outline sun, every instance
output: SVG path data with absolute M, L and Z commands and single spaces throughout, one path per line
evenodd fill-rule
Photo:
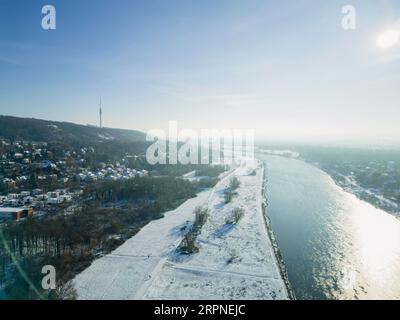
M 378 37 L 377 43 L 380 48 L 385 49 L 392 47 L 398 43 L 400 38 L 400 32 L 395 30 L 388 30 L 384 32 Z

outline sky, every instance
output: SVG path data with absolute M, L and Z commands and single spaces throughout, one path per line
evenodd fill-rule
M 0 114 L 91 124 L 98 124 L 99 97 L 103 98 L 103 125 L 147 131 L 154 128 L 167 128 L 169 121 L 178 121 L 179 128 L 208 129 L 215 128 L 254 129 L 257 139 L 291 141 L 341 141 L 400 142 L 400 44 L 384 49 L 377 46 L 377 38 L 388 29 L 400 29 L 400 2 L 396 0 L 325 1 L 319 0 L 278 1 L 256 0 L 84 0 L 0 0 Z M 47 4 L 56 6 L 57 30 L 41 29 L 42 7 Z M 349 4 L 357 8 L 356 30 L 343 30 L 341 23 L 343 16 L 342 7 Z

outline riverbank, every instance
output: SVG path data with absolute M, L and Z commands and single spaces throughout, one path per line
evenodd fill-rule
M 172 212 L 166 213 L 164 218 L 150 223 L 136 235 L 112 253 L 96 261 L 87 269 L 75 278 L 74 283 L 79 299 L 289 299 L 289 294 L 282 276 L 273 245 L 269 236 L 262 209 L 262 201 L 263 169 L 259 162 L 245 162 L 238 168 L 224 177 L 214 188 L 201 194 L 197 198 L 189 200 Z M 183 254 L 176 249 L 194 218 L 193 212 L 196 206 L 207 208 L 208 218 L 202 228 L 197 240 L 199 251 L 191 255 Z M 240 185 L 230 203 L 224 202 L 224 193 L 233 175 L 240 181 Z M 227 223 L 233 210 L 238 207 L 244 210 L 243 217 L 235 224 Z
M 266 227 L 272 246 L 273 247 L 282 278 L 285 284 L 287 290 L 288 296 L 291 300 L 296 300 L 295 294 L 290 283 L 286 265 L 283 258 L 282 254 L 279 248 L 270 218 L 268 216 L 267 210 L 268 204 L 267 183 L 267 172 L 266 167 L 263 161 L 262 174 L 262 187 L 261 191 L 262 197 L 262 209 L 264 220 Z
M 312 163 L 325 172 L 334 180 L 336 184 L 345 191 L 350 193 L 354 195 L 359 199 L 367 202 L 377 208 L 385 211 L 393 215 L 400 220 L 400 209 L 398 204 L 392 200 L 386 198 L 381 194 L 377 193 L 377 192 L 361 186 L 355 181 L 353 177 L 344 175 L 340 173 L 335 170 L 331 170 L 323 168 L 319 164 Z

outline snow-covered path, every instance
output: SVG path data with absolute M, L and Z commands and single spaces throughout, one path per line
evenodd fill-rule
M 255 175 L 249 175 L 249 168 L 242 166 L 225 176 L 213 189 L 200 193 L 196 198 L 190 199 L 176 209 L 165 214 L 164 218 L 149 223 L 140 232 L 110 254 L 93 262 L 93 264 L 74 279 L 74 283 L 79 299 L 287 299 L 287 294 L 264 222 L 261 209 L 262 168 L 258 167 Z M 194 209 L 200 205 L 209 207 L 209 218 L 198 238 L 200 252 L 189 257 L 176 254 L 176 249 L 182 239 L 187 222 L 194 220 Z M 230 204 L 224 204 L 223 193 L 232 175 L 237 176 L 241 183 L 237 194 Z M 237 225 L 230 227 L 224 222 L 234 207 L 243 207 L 245 214 Z M 235 261 L 227 263 L 233 256 Z

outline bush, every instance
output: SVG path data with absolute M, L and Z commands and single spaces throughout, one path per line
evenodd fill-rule
M 65 283 L 59 281 L 57 284 L 56 290 L 53 292 L 51 292 L 51 298 L 55 300 L 76 300 L 77 298 L 77 293 L 73 285 L 72 281 L 69 281 Z
M 231 190 L 229 189 L 227 189 L 224 194 L 224 200 L 225 204 L 227 204 L 232 200 L 233 196 L 233 194 Z
M 186 234 L 183 239 L 178 248 L 181 253 L 186 254 L 193 254 L 199 252 L 199 249 L 196 244 L 196 239 L 199 234 L 202 227 L 206 222 L 208 218 L 208 212 L 207 208 L 197 207 L 194 212 L 195 216 L 195 220 L 191 229 Z
M 225 222 L 227 223 L 225 224 L 237 224 L 244 215 L 244 211 L 242 208 L 238 208 L 238 207 L 233 209 L 231 216 L 228 217 Z
M 208 210 L 200 207 L 197 207 L 195 210 L 195 218 L 194 227 L 198 229 L 199 229 L 206 223 L 208 216 Z
M 192 230 L 187 233 L 184 237 L 180 245 L 179 244 L 179 249 L 182 253 L 187 254 L 193 254 L 199 252 L 199 248 L 197 247 L 196 242 L 197 234 Z
M 240 182 L 237 177 L 233 177 L 230 179 L 229 188 L 231 191 L 235 191 L 240 185 Z
M 240 186 L 240 181 L 235 177 L 230 178 L 229 187 L 225 190 L 224 194 L 224 198 L 225 204 L 229 203 L 232 199 L 235 194 L 236 194 L 235 190 Z
M 238 223 L 243 216 L 244 214 L 244 210 L 241 208 L 235 208 L 233 211 L 233 216 L 235 223 Z
M 242 261 L 241 260 L 237 254 L 235 254 L 237 253 L 233 251 L 229 253 L 231 254 L 230 255 L 227 261 L 227 264 L 230 264 L 238 261 Z

